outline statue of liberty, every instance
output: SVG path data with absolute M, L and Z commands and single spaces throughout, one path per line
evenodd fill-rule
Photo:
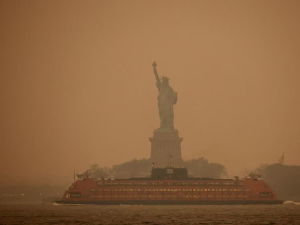
M 156 85 L 158 89 L 159 93 L 158 98 L 158 103 L 160 122 L 161 120 L 160 128 L 157 130 L 174 130 L 174 116 L 173 105 L 176 104 L 177 100 L 177 92 L 172 91 L 174 90 L 169 86 L 169 78 L 164 76 L 160 79 L 157 72 L 156 66 L 157 66 L 156 62 L 155 61 L 152 65 L 156 80 Z

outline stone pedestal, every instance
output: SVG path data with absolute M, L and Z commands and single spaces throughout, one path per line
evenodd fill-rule
M 158 129 L 153 132 L 153 137 L 149 138 L 149 139 L 151 143 L 151 159 L 153 163 L 154 161 L 154 167 L 158 167 L 163 168 L 171 166 L 172 167 L 184 167 L 182 158 L 181 153 L 181 143 L 183 139 L 183 138 L 179 137 L 178 131 L 176 130 L 164 130 Z

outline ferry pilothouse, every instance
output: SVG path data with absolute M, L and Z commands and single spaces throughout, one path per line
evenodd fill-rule
M 266 182 L 254 177 L 249 177 L 242 179 L 235 177 L 235 179 L 222 179 L 200 178 L 189 177 L 188 172 L 186 168 L 176 168 L 169 167 L 165 168 L 153 168 L 150 177 L 144 178 L 114 179 L 94 179 L 87 176 L 80 176 L 65 192 L 62 198 L 55 202 L 66 204 L 99 204 L 106 205 L 129 204 L 154 205 L 173 204 L 188 204 L 192 205 L 201 204 L 280 204 L 284 201 L 278 199 L 276 194 Z

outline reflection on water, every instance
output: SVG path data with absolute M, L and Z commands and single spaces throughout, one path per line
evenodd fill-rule
M 300 204 L 292 201 L 288 201 L 281 205 L 241 205 L 217 206 L 211 205 L 185 206 L 181 205 L 177 206 L 132 206 L 128 205 L 112 206 L 90 205 L 65 205 L 55 204 L 25 203 L 0 203 L 0 224 L 93 224 L 184 224 L 262 224 L 300 224 Z

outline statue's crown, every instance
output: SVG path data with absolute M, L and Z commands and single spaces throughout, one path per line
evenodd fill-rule
M 162 76 L 161 79 L 162 80 L 171 80 L 166 76 Z

